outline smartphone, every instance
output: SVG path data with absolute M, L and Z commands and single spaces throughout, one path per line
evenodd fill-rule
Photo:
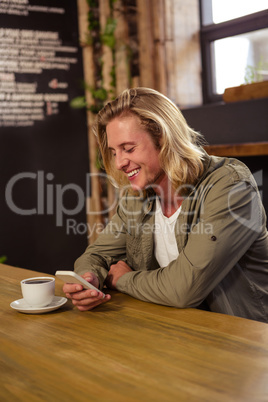
M 58 270 L 60 271 L 56 271 L 55 276 L 57 277 L 66 283 L 70 283 L 81 284 L 86 289 L 91 289 L 95 290 L 100 293 L 102 293 L 101 291 L 88 282 L 83 278 L 72 271 L 62 271 Z M 104 293 L 103 295 L 103 299 L 105 297 Z

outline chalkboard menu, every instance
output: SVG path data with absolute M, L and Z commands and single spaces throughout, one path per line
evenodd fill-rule
M 88 173 L 88 151 L 86 114 L 85 110 L 75 110 L 70 107 L 70 101 L 77 96 L 83 95 L 83 79 L 82 56 L 78 36 L 77 3 L 73 0 L 0 0 L 0 195 L 0 257 L 6 255 L 8 264 L 51 273 L 60 268 L 71 269 L 74 261 L 84 250 L 87 244 L 86 204 Z

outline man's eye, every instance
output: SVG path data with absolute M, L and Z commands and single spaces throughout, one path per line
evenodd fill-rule
M 133 152 L 135 147 L 133 147 L 129 149 L 125 149 L 126 152 L 128 153 L 132 153 Z

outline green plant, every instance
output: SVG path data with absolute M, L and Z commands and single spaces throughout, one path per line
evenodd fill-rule
M 0 263 L 2 263 L 2 264 L 6 262 L 7 261 L 7 257 L 5 256 L 1 256 L 0 259 Z
M 115 49 L 115 38 L 114 34 L 116 27 L 117 23 L 115 19 L 111 17 L 110 16 L 107 20 L 105 28 L 103 34 L 101 34 L 101 42 L 105 45 L 109 47 L 113 50 Z
M 244 79 L 246 84 L 263 81 L 263 75 L 266 74 L 267 76 L 268 72 L 268 64 L 267 62 L 263 62 L 262 58 L 257 64 L 256 66 L 247 65 L 245 71 L 245 75 Z
M 94 100 L 94 102 L 92 105 L 88 105 L 85 96 L 75 97 L 77 98 L 72 99 L 70 103 L 71 107 L 77 109 L 86 108 L 92 112 L 92 113 L 97 114 L 99 110 L 103 107 L 104 103 L 108 96 L 106 89 L 102 87 L 97 89 L 95 89 L 91 87 L 84 82 L 83 84 L 86 90 L 88 90 L 91 94 Z
M 89 6 L 88 19 L 88 31 L 85 44 L 86 45 L 92 46 L 93 50 L 94 66 L 94 77 L 95 87 L 90 86 L 85 82 L 82 83 L 85 90 L 90 92 L 93 100 L 93 103 L 89 105 L 86 100 L 86 96 L 82 96 L 72 99 L 70 103 L 71 107 L 77 109 L 86 108 L 96 115 L 103 107 L 110 94 L 113 99 L 115 95 L 116 80 L 115 75 L 115 49 L 116 41 L 114 33 L 116 28 L 117 21 L 113 17 L 114 5 L 117 0 L 110 0 L 110 15 L 107 20 L 104 30 L 101 33 L 99 10 L 99 5 L 97 0 L 87 0 Z M 104 88 L 103 77 L 102 72 L 103 62 L 102 58 L 103 54 L 102 47 L 103 45 L 108 46 L 112 51 L 112 55 L 113 63 L 111 67 L 110 75 L 111 79 L 110 84 L 110 89 L 108 90 Z

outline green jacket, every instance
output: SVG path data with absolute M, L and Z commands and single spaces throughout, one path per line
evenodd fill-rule
M 179 256 L 166 267 L 160 268 L 154 256 L 154 222 L 155 194 L 149 191 L 144 198 L 127 195 L 119 201 L 117 212 L 93 245 L 88 246 L 84 254 L 75 262 L 75 271 L 80 274 L 91 271 L 97 274 L 102 288 L 110 265 L 120 260 L 126 261 L 133 271 L 125 274 L 117 282 L 117 290 L 141 300 L 179 308 L 198 307 L 205 301 L 211 311 L 262 321 L 268 323 L 268 241 L 265 213 L 256 184 L 248 168 L 238 160 L 233 159 L 207 156 L 205 162 L 205 170 L 200 180 L 184 199 L 175 228 Z

